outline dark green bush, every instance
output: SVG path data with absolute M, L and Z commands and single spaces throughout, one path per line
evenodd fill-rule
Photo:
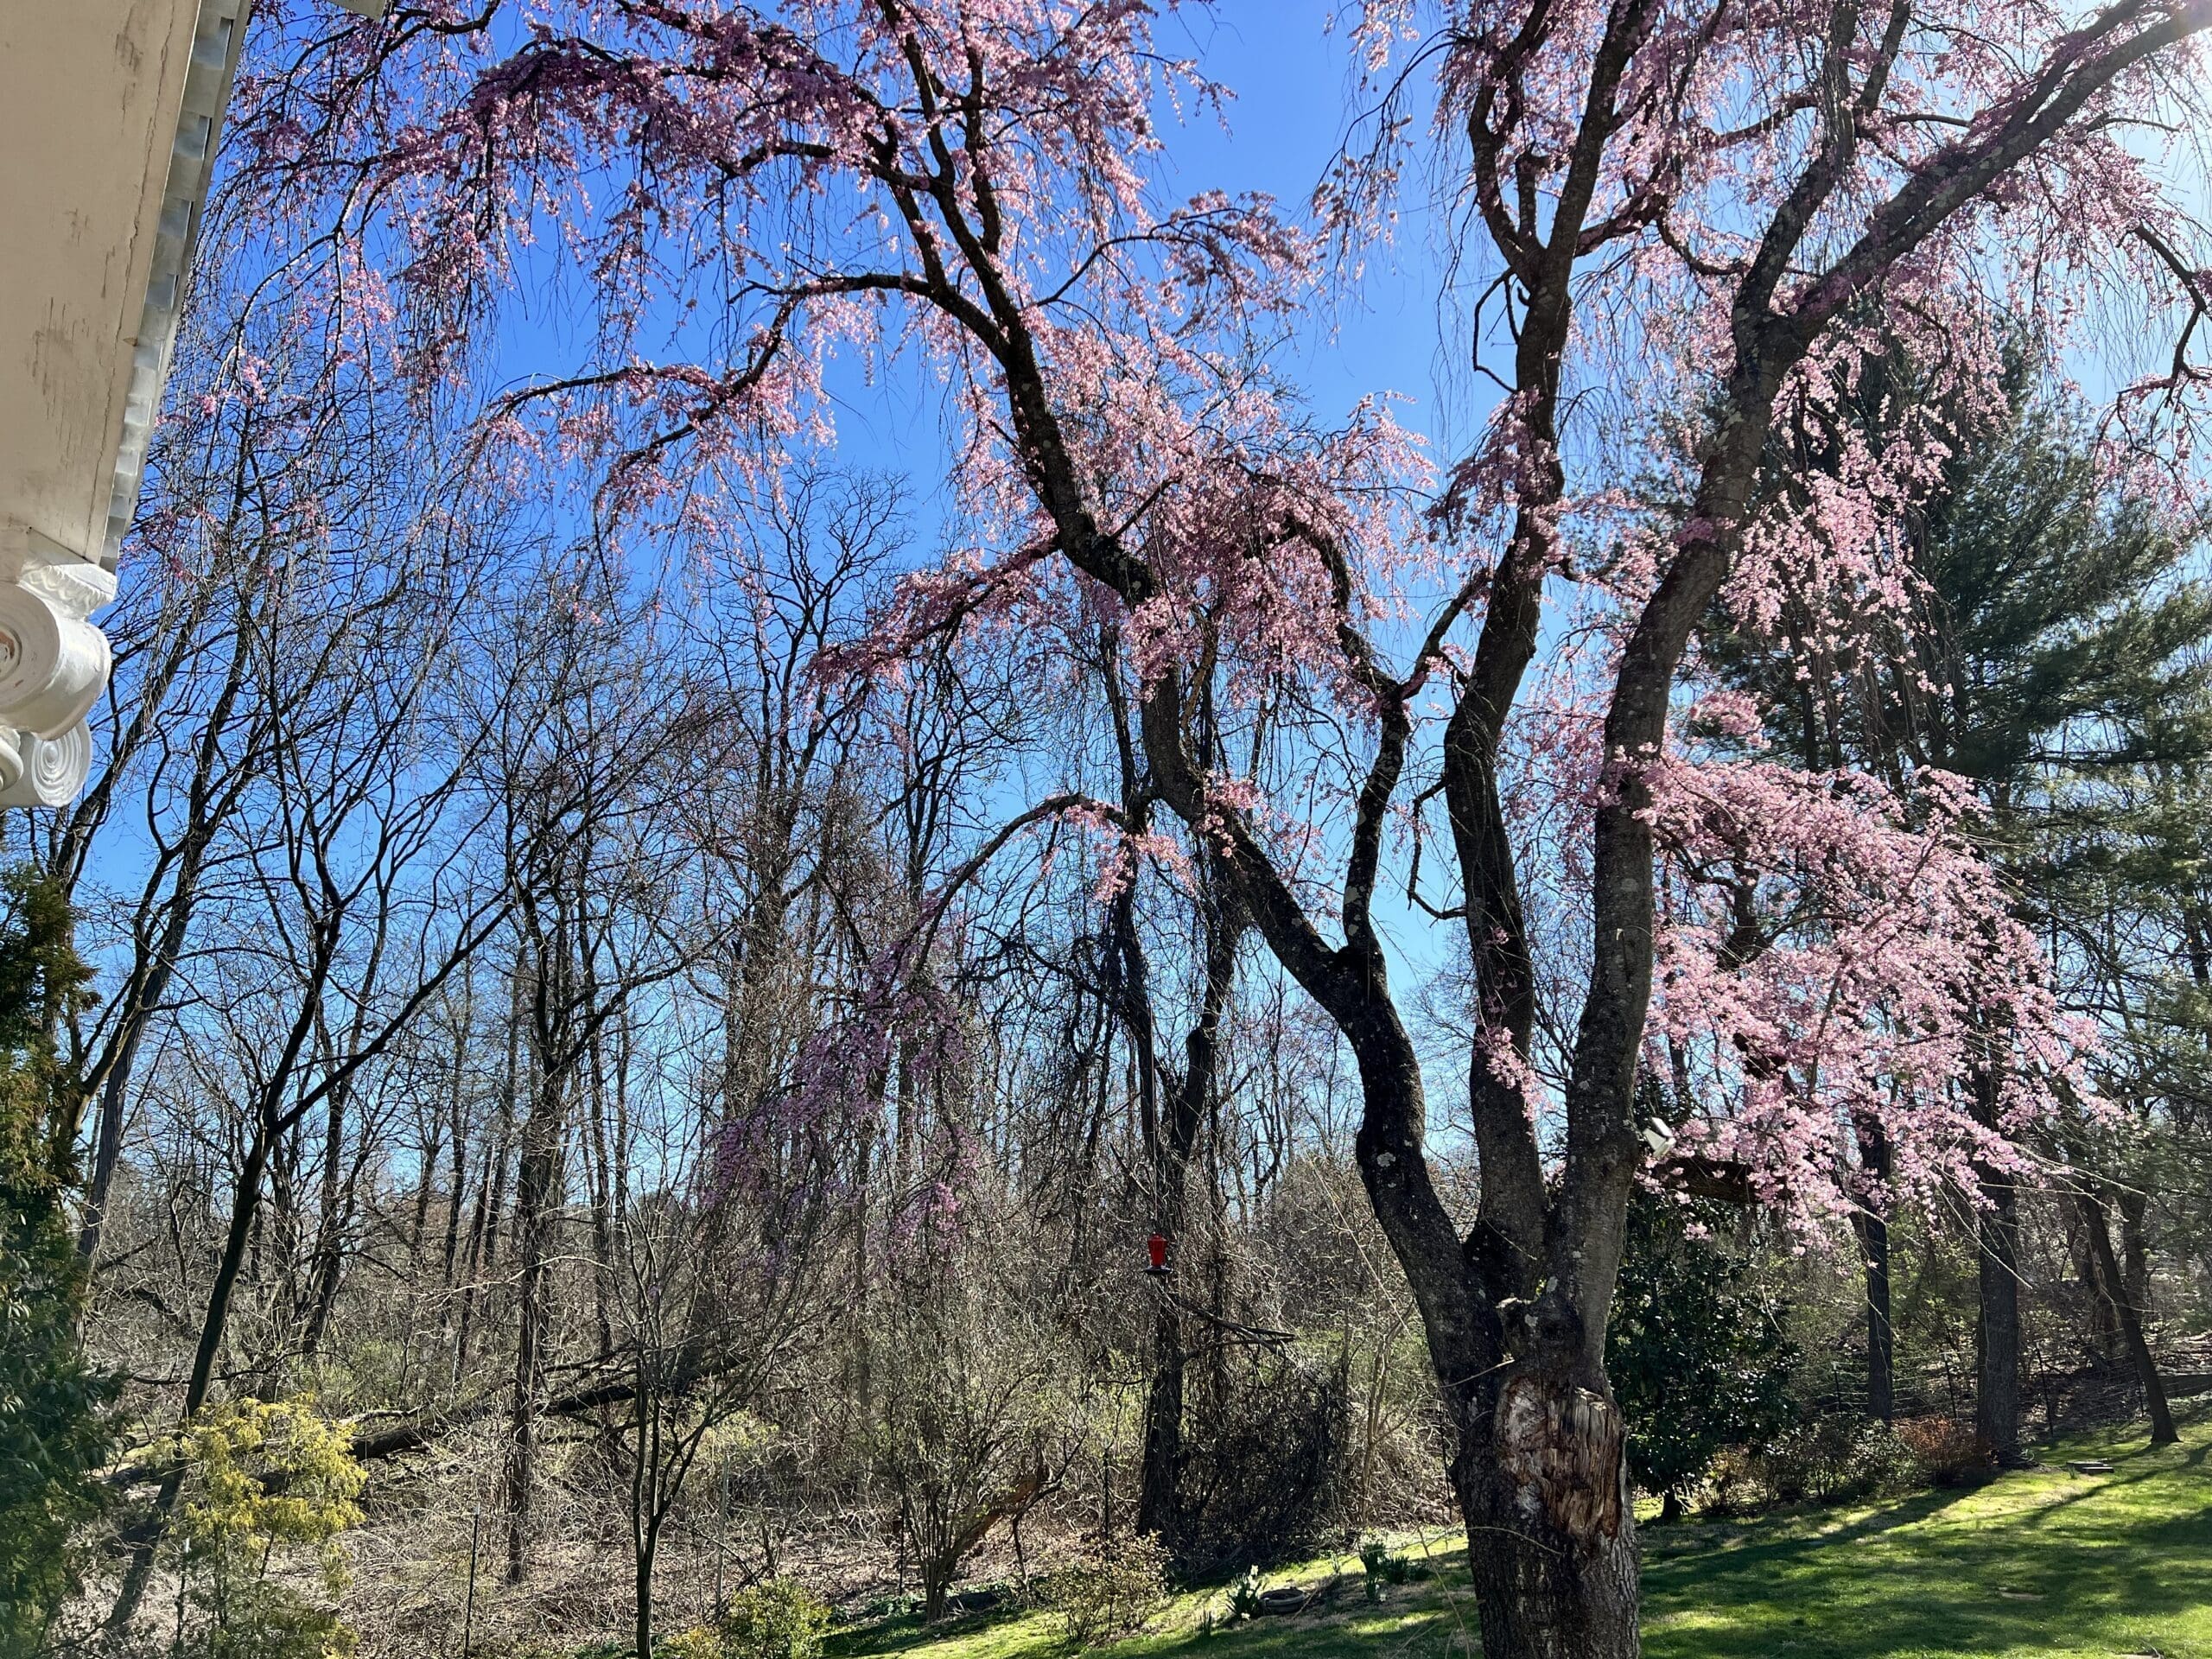
M 1639 1486 L 1664 1498 L 1669 1519 L 1680 1513 L 1681 1495 L 1702 1479 L 1725 1446 L 1766 1441 L 1786 1428 L 1796 1412 L 1788 1388 L 1798 1354 L 1782 1330 L 1786 1309 L 1761 1291 L 1745 1256 L 1717 1236 L 1730 1219 L 1713 1206 L 1688 1205 L 1659 1195 L 1639 1193 L 1631 1206 L 1625 1254 L 1607 1340 L 1607 1369 L 1629 1427 L 1629 1461 Z
M 1915 1490 L 1925 1482 L 1924 1470 L 1910 1446 L 1884 1424 L 1855 1416 L 1832 1414 L 1795 1425 L 1760 1450 L 1753 1461 L 1759 1478 L 1774 1501 L 1834 1503 Z

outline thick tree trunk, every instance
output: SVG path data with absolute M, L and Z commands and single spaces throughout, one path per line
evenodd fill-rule
M 657 1554 L 658 1522 L 648 1522 L 646 1534 L 639 1545 L 634 1560 L 634 1586 L 633 1650 L 639 1659 L 650 1659 L 654 1651 L 653 1621 L 653 1583 Z
M 1488 1211 L 1471 1237 L 1464 1237 L 1435 1190 L 1424 1154 L 1425 1103 L 1416 1052 L 1389 999 L 1379 942 L 1363 930 L 1344 950 L 1317 958 L 1283 919 L 1281 891 L 1252 882 L 1243 893 L 1262 931 L 1344 1032 L 1359 1068 L 1363 1108 L 1354 1149 L 1370 1205 L 1412 1288 L 1455 1443 L 1449 1468 L 1465 1522 L 1485 1659 L 1632 1659 L 1639 1653 L 1637 1559 L 1621 1418 L 1603 1370 L 1604 1330 L 1622 1241 L 1636 1152 L 1625 1111 L 1633 1066 L 1579 1079 L 1586 1103 L 1617 1083 L 1608 1131 L 1586 1135 L 1573 1150 L 1585 1182 L 1572 1214 L 1553 1227 L 1539 1220 L 1542 1193 L 1522 1194 L 1529 1215 Z M 1521 1226 L 1533 1224 L 1552 1236 L 1559 1252 L 1547 1262 L 1516 1243 Z
M 2016 1189 L 2009 1174 L 1988 1172 L 1980 1178 L 1984 1206 L 1977 1217 L 1979 1272 L 1979 1313 L 1976 1338 L 1976 1428 L 2002 1466 L 2018 1466 L 2026 1461 L 2020 1443 L 2021 1335 L 2018 1291 L 2018 1232 Z
M 1891 1319 L 1891 1241 L 1885 1218 L 1869 1210 L 1854 1214 L 1854 1225 L 1862 1254 L 1867 1314 L 1867 1416 L 1885 1425 L 1894 1421 L 1894 1334 Z
M 2089 1345 L 2100 1359 L 2109 1361 L 2121 1351 L 2122 1342 L 2117 1293 L 2113 1275 L 2107 1274 L 2091 1236 L 2094 1229 L 2101 1224 L 2094 1200 L 2086 1192 L 2076 1193 L 2069 1209 L 2067 1249 L 2087 1305 L 2086 1329 Z
M 1625 1462 L 1625 1427 L 1602 1369 L 1604 1312 L 1586 1317 L 1555 1282 L 1529 1303 L 1505 1309 L 1482 1286 L 1483 1259 L 1457 1238 L 1427 1183 L 1424 1166 L 1395 1150 L 1395 1134 L 1421 1121 L 1419 1072 L 1409 1045 L 1394 1019 L 1376 1021 L 1361 1067 L 1367 1108 L 1357 1148 L 1370 1198 L 1415 1291 L 1435 1371 L 1458 1439 L 1450 1472 L 1469 1538 L 1469 1558 L 1486 1659 L 1633 1659 L 1640 1653 L 1638 1555 Z
M 1891 1246 L 1886 1216 L 1882 1208 L 1892 1166 L 1889 1140 L 1880 1122 L 1870 1115 L 1861 1117 L 1854 1125 L 1862 1169 L 1870 1179 L 1870 1188 L 1853 1216 L 1854 1229 L 1861 1249 L 1867 1317 L 1867 1412 L 1870 1418 L 1887 1425 L 1894 1421 L 1894 1332 L 1891 1314 Z
M 1633 1659 L 1640 1653 L 1637 1550 L 1625 1467 L 1623 1421 L 1606 1394 L 1562 1377 L 1516 1367 L 1495 1396 L 1489 1431 L 1468 1435 L 1452 1466 L 1453 1483 L 1466 1527 L 1484 1659 Z
M 2113 1195 L 2113 1205 L 2120 1221 L 2122 1268 L 2120 1282 L 2125 1287 L 2126 1300 L 2140 1319 L 2147 1317 L 2150 1302 L 2149 1250 L 2145 1226 L 2149 1193 L 2139 1187 L 2123 1187 Z
M 1403 699 L 1381 688 L 1376 754 L 1361 789 L 1339 904 L 1344 944 L 1331 946 L 1237 816 L 1213 814 L 1184 745 L 1183 688 L 1171 673 L 1147 690 L 1141 728 L 1156 785 L 1177 815 L 1217 836 L 1249 913 L 1281 963 L 1330 1015 L 1357 1063 L 1363 1103 L 1354 1152 L 1372 1210 L 1409 1282 L 1452 1431 L 1452 1476 L 1465 1521 L 1485 1659 L 1630 1659 L 1639 1652 L 1637 1554 L 1620 1417 L 1602 1368 L 1605 1331 L 1624 1242 L 1627 1202 L 1643 1152 L 1630 1107 L 1650 983 L 1654 882 L 1647 789 L 1630 770 L 1618 802 L 1599 812 L 1594 865 L 1596 961 L 1575 1041 L 1562 1172 L 1548 1185 L 1516 1063 L 1492 1065 L 1490 1042 L 1516 1050 L 1514 942 L 1478 970 L 1485 1040 L 1474 1046 L 1471 1092 L 1482 1175 L 1481 1211 L 1466 1235 L 1437 1192 L 1425 1156 L 1426 1109 L 1418 1056 L 1389 994 L 1388 957 L 1370 916 L 1386 819 L 1412 730 Z M 1663 737 L 1668 692 L 1684 639 L 1726 570 L 1726 549 L 1717 544 L 1681 555 L 1629 647 L 1606 734 L 1610 754 L 1640 755 Z M 1482 842 L 1488 791 L 1472 786 L 1453 803 L 1455 836 Z M 1463 860 L 1471 919 L 1491 879 L 1480 857 Z M 1700 502 L 1715 524 L 1740 520 L 1740 494 Z M 1465 732 L 1459 765 L 1478 765 L 1496 735 Z

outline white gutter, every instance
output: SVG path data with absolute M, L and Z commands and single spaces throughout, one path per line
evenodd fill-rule
M 115 558 L 136 509 L 151 429 L 159 410 L 220 128 L 241 47 L 251 0 L 0 0 L 0 219 L 10 236 L 0 258 L 0 805 L 64 805 L 77 796 L 90 766 L 92 744 L 85 718 L 105 690 L 111 666 L 107 641 L 89 617 L 115 596 Z

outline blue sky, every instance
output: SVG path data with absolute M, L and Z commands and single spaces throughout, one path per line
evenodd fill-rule
M 1199 15 L 1166 25 L 1162 35 L 1186 34 L 1208 73 L 1236 91 L 1226 134 L 1211 118 L 1191 123 L 1170 141 L 1171 179 L 1184 192 L 1207 188 L 1266 191 L 1289 212 L 1300 213 L 1365 103 L 1351 79 L 1351 45 L 1343 31 L 1328 32 L 1329 13 L 1347 9 L 1341 0 L 1222 0 L 1210 22 Z M 1329 324 L 1310 330 L 1284 366 L 1313 395 L 1319 414 L 1339 412 L 1362 396 L 1389 390 L 1413 400 L 1399 410 L 1402 421 L 1428 434 L 1447 457 L 1471 429 L 1470 393 L 1454 382 L 1438 346 L 1457 331 L 1440 330 L 1439 298 L 1446 272 L 1420 181 L 1411 180 L 1395 243 L 1371 250 L 1360 281 L 1334 308 Z
M 1205 73 L 1233 91 L 1225 127 L 1209 111 L 1195 112 L 1165 134 L 1162 194 L 1173 199 L 1211 189 L 1271 194 L 1287 217 L 1303 221 L 1313 189 L 1325 174 L 1361 105 L 1351 72 L 1353 51 L 1345 34 L 1328 29 L 1339 0 L 1217 0 L 1213 6 L 1163 16 L 1158 29 L 1162 51 L 1198 59 Z M 1316 419 L 1326 425 L 1365 397 L 1395 393 L 1396 419 L 1428 437 L 1440 464 L 1459 454 L 1489 401 L 1452 374 L 1439 344 L 1457 346 L 1465 329 L 1439 317 L 1446 265 L 1421 181 L 1409 181 L 1396 241 L 1369 249 L 1358 282 L 1342 284 L 1325 309 L 1310 316 L 1276 360 L 1280 372 L 1309 397 Z M 834 372 L 840 450 L 846 460 L 909 474 L 925 498 L 944 463 L 937 406 L 929 390 L 899 373 L 868 385 L 858 372 Z

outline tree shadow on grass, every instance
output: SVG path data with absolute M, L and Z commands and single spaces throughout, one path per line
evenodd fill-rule
M 1034 1609 L 1010 1604 L 983 1611 L 954 1612 L 933 1623 L 924 1620 L 918 1612 L 892 1615 L 834 1630 L 826 1637 L 823 1649 L 828 1659 L 880 1659 L 885 1656 L 944 1644 L 949 1649 L 957 1647 L 963 1656 L 988 1655 L 1004 1646 L 1019 1649 L 1030 1644 L 1015 1641 L 993 1640 L 994 1637 L 1012 1637 L 1011 1628 L 1034 1618 Z
M 1955 1523 L 1930 1535 L 1907 1531 L 1967 1494 L 1931 1494 L 1891 1506 L 1839 1529 L 1742 1544 L 1726 1550 L 1652 1562 L 1646 1574 L 1650 1654 L 1713 1659 L 1762 1659 L 1783 1652 L 1847 1659 L 1909 1652 L 1972 1654 L 2046 1645 L 2056 1650 L 2119 1637 L 2121 1622 L 2132 1628 L 2204 1608 L 2212 1557 L 2212 1516 L 2201 1512 L 2153 1520 L 2117 1512 L 2107 1523 L 2072 1535 L 2043 1534 L 2024 1548 L 2016 1516 L 1995 1517 L 1986 1529 Z
M 1969 1486 L 1923 1491 L 1839 1522 L 1834 1510 L 1815 1507 L 1770 1512 L 1745 1521 L 1678 1523 L 1666 1528 L 1647 1527 L 1639 1530 L 1648 1580 L 1672 1564 L 1735 1560 L 1740 1552 L 1827 1548 L 1921 1522 L 1975 1495 L 1979 1488 Z
M 2142 1446 L 2126 1450 L 2107 1450 L 2101 1454 L 2104 1460 L 2115 1464 L 2115 1472 L 2109 1476 L 2076 1477 L 2082 1484 L 2056 1492 L 2030 1512 L 2020 1512 L 2012 1517 L 2016 1522 L 2031 1528 L 2041 1527 L 2086 1501 L 2127 1493 L 2131 1490 L 2193 1472 L 2202 1474 L 2212 1441 L 2179 1448 Z M 2171 1460 L 2177 1449 L 2183 1452 L 2177 1462 Z

